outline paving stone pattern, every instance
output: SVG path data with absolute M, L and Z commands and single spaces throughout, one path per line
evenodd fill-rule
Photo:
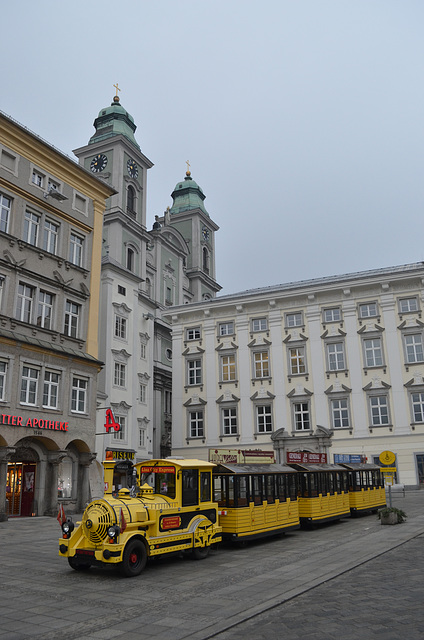
M 0 640 L 105 640 L 112 638 L 163 640 L 250 639 L 320 640 L 336 638 L 371 640 L 377 638 L 387 640 L 424 638 L 423 600 L 424 491 L 416 491 L 394 497 L 394 504 L 404 509 L 409 516 L 405 524 L 394 526 L 382 526 L 374 515 L 329 524 L 312 531 L 298 531 L 238 548 L 222 545 L 205 560 L 197 562 L 177 556 L 153 560 L 141 576 L 124 580 L 114 570 L 93 568 L 87 573 L 74 572 L 58 554 L 59 526 L 54 518 L 13 519 L 0 524 Z

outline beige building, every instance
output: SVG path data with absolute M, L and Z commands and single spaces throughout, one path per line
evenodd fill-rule
M 103 213 L 106 199 L 115 192 L 72 160 L 7 116 L 0 113 L 0 520 L 13 516 L 56 514 L 58 501 L 63 501 L 67 514 L 81 510 L 89 496 L 89 467 L 95 456 L 95 436 L 97 376 L 101 366 L 98 356 L 98 327 Z
M 218 449 L 274 451 L 277 462 L 285 462 L 287 453 L 299 451 L 326 453 L 331 463 L 338 456 L 361 456 L 375 462 L 383 451 L 393 451 L 396 457 L 394 481 L 416 488 L 424 484 L 424 400 L 423 301 L 424 263 L 402 266 L 268 287 L 220 297 L 200 303 L 175 307 L 166 314 L 173 326 L 173 454 L 206 459 Z

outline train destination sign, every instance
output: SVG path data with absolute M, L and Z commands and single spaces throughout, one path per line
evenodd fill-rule
M 175 467 L 169 466 L 142 466 L 144 467 L 140 467 L 140 474 L 161 473 L 166 474 L 164 473 L 175 474 Z
M 20 427 L 27 427 L 37 429 L 41 429 L 61 431 L 68 431 L 69 423 L 64 421 L 44 419 L 45 418 L 29 418 L 26 420 L 21 416 L 6 414 L 0 414 L 1 424 Z
M 323 453 L 301 452 L 287 452 L 287 463 L 292 464 L 299 464 L 303 463 L 306 464 L 323 463 L 327 463 L 327 454 Z

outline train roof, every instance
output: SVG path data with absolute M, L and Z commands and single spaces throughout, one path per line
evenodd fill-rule
M 369 463 L 340 463 L 341 465 L 342 466 L 349 470 L 381 470 L 381 467 L 375 464 Z
M 310 472 L 319 471 L 346 471 L 345 466 L 337 465 L 338 464 L 320 463 L 305 464 L 303 463 L 296 463 L 291 466 L 296 469 L 300 471 L 306 471 Z
M 274 463 L 270 464 L 243 464 L 239 463 L 231 464 L 224 464 L 220 463 L 213 471 L 215 473 L 222 473 L 229 472 L 235 474 L 256 474 L 279 473 L 293 473 L 295 470 L 291 467 L 284 465 Z
M 168 457 L 170 458 L 158 459 L 153 459 L 140 462 L 137 463 L 136 467 L 143 466 L 141 467 L 147 466 L 151 467 L 156 466 L 165 466 L 173 465 L 178 466 L 182 468 L 199 468 L 210 469 L 216 466 L 216 464 L 208 461 L 196 459 L 174 458 Z

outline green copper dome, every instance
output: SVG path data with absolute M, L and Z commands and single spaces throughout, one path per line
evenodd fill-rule
M 119 97 L 115 96 L 113 101 L 110 106 L 101 110 L 94 122 L 94 126 L 96 131 L 90 139 L 88 144 L 96 143 L 102 140 L 118 135 L 124 135 L 139 151 L 140 148 L 134 137 L 136 126 L 132 117 L 121 105 L 119 101 Z
M 190 171 L 187 171 L 184 181 L 177 183 L 174 190 L 171 195 L 173 199 L 173 204 L 169 211 L 171 215 L 195 209 L 199 209 L 209 216 L 208 212 L 206 210 L 203 202 L 206 196 L 204 194 L 201 188 L 191 177 Z

